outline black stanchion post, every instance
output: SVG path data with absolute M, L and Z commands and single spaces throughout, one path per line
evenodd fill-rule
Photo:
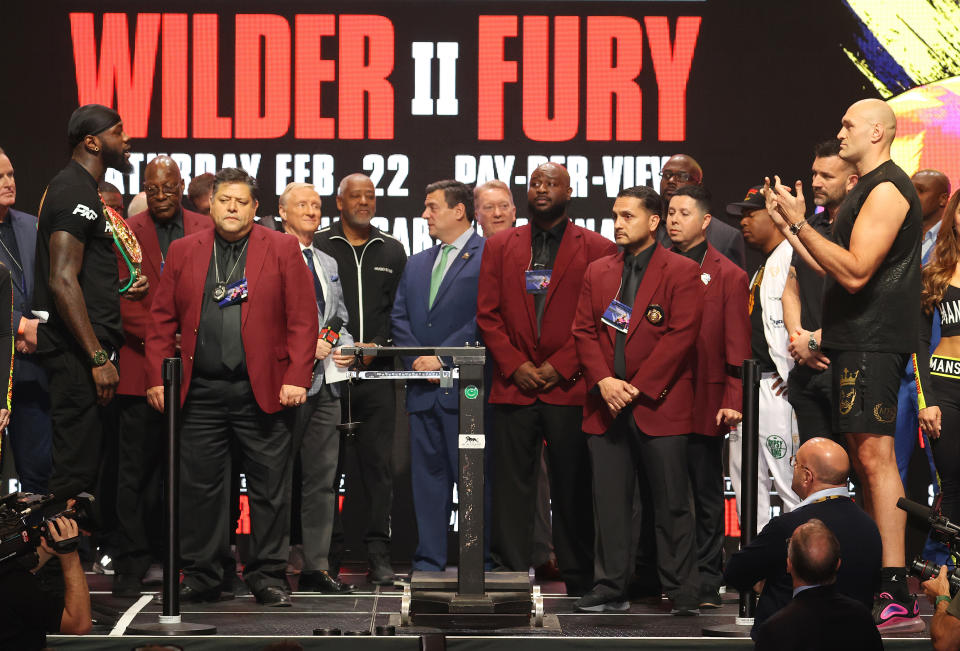
M 760 372 L 758 360 L 750 359 L 744 361 L 742 369 L 742 385 L 743 389 L 742 408 L 741 440 L 742 444 L 740 512 L 741 549 L 750 543 L 756 535 L 757 520 L 759 432 L 759 392 Z M 734 624 L 725 624 L 703 627 L 703 635 L 715 637 L 747 637 L 752 629 L 756 599 L 752 589 L 740 591 L 738 615 Z
M 163 601 L 162 612 L 157 623 L 128 626 L 126 630 L 129 634 L 146 635 L 215 635 L 217 630 L 215 626 L 182 622 L 180 614 L 179 593 L 179 459 L 180 455 L 179 436 L 180 402 L 182 371 L 182 360 L 178 357 L 164 359 L 162 370 L 167 439 L 164 481 L 164 527 L 166 544 L 163 569 L 162 594 Z
M 163 608 L 159 623 L 179 622 L 180 618 L 178 557 L 179 553 L 179 466 L 180 446 L 178 426 L 179 414 L 179 400 L 181 385 L 182 361 L 178 358 L 166 358 L 163 364 L 164 399 L 167 439 L 165 466 L 165 509 L 164 528 L 166 543 L 163 570 L 162 590 L 163 594 Z
M 759 428 L 759 394 L 760 370 L 758 360 L 750 359 L 743 362 L 743 403 L 741 481 L 741 549 L 745 548 L 755 537 L 757 525 L 758 480 Z M 738 623 L 752 625 L 756 600 L 752 590 L 740 592 L 739 613 Z

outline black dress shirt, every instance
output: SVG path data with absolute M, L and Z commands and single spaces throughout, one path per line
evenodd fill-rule
M 623 273 L 619 301 L 625 305 L 632 308 L 635 297 L 643 278 L 646 269 L 654 251 L 654 246 L 650 246 L 635 255 L 631 255 L 625 252 Z M 614 370 L 616 377 L 622 380 L 627 380 L 626 374 L 624 348 L 627 334 L 617 331 L 615 347 Z M 631 323 L 638 318 L 643 318 L 643 314 L 635 311 L 631 315 Z
M 242 303 L 237 302 L 221 309 L 213 295 L 219 269 L 219 282 L 229 285 L 245 277 L 246 245 L 248 237 L 231 243 L 224 240 L 217 235 L 205 283 L 193 375 L 207 379 L 234 380 L 247 378 L 241 332 L 241 315 Z M 216 266 L 213 262 L 216 255 Z
M 184 236 L 183 215 L 181 208 L 173 217 L 167 220 L 153 220 L 156 228 L 160 248 L 162 256 L 165 260 L 169 246 L 172 242 Z
M 569 219 L 565 219 L 546 231 L 531 221 L 532 248 L 531 270 L 553 269 L 556 257 Z M 541 323 L 545 305 L 546 293 L 534 294 L 538 337 L 541 329 Z
M 697 263 L 698 265 L 702 265 L 708 244 L 706 240 L 686 251 L 680 251 L 677 247 L 672 247 L 671 251 L 677 254 L 690 259 Z

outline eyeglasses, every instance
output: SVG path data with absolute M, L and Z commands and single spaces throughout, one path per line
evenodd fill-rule
M 662 170 L 662 179 L 666 181 L 675 180 L 682 183 L 691 181 L 694 177 L 690 173 L 683 171 L 674 171 Z
M 795 469 L 798 468 L 806 469 L 812 473 L 809 468 L 803 464 L 798 464 L 796 455 L 791 455 L 789 462 L 791 467 Z
M 146 185 L 142 188 L 147 196 L 156 196 L 162 194 L 166 196 L 175 196 L 181 192 L 181 188 L 180 184 L 171 186 L 167 185 L 160 187 L 153 185 Z

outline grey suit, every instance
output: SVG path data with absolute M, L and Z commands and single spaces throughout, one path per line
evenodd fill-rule
M 46 494 L 52 467 L 51 449 L 52 429 L 49 413 L 48 383 L 46 373 L 31 355 L 16 353 L 13 374 L 13 402 L 15 407 L 12 411 L 9 431 L 17 472 L 21 482 L 21 490 Z M 22 300 L 18 300 L 16 291 L 12 318 L 13 330 L 17 331 L 22 316 L 28 319 L 36 318 L 31 313 L 34 285 L 35 258 L 37 235 L 37 217 L 11 208 L 6 218 L 11 224 L 20 258 L 15 265 L 7 249 L 0 249 L 0 259 L 11 271 L 12 279 L 21 272 L 17 265 L 22 268 Z
M 329 570 L 328 558 L 336 504 L 336 489 L 334 480 L 339 453 L 340 436 L 336 427 L 341 418 L 339 385 L 325 383 L 323 362 L 317 360 L 307 401 L 297 409 L 293 435 L 294 452 L 299 453 L 301 468 L 301 520 L 305 571 Z M 336 316 L 344 322 L 338 346 L 353 345 L 353 338 L 346 328 L 348 317 L 336 261 L 330 256 L 313 248 L 315 268 L 323 290 L 325 307 L 323 313 L 318 315 L 321 328 Z

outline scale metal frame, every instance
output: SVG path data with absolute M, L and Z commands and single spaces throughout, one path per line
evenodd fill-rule
M 486 445 L 484 423 L 484 368 L 486 349 L 478 344 L 474 346 L 452 347 L 342 347 L 341 354 L 354 356 L 357 360 L 349 372 L 351 378 L 371 380 L 439 379 L 441 387 L 450 388 L 459 380 L 459 475 L 458 479 L 459 513 L 459 561 L 456 578 L 444 572 L 413 571 L 409 585 L 405 585 L 401 603 L 400 624 L 405 627 L 418 626 L 467 630 L 544 626 L 543 598 L 538 586 L 532 586 L 527 572 L 484 572 L 484 450 Z M 438 371 L 364 371 L 360 360 L 363 356 L 398 357 L 436 356 L 449 359 L 448 368 Z

